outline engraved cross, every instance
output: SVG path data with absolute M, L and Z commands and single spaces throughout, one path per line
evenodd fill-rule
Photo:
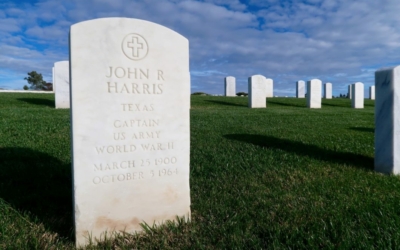
M 139 49 L 143 49 L 143 43 L 141 43 L 138 41 L 138 37 L 132 37 L 132 39 L 129 43 L 128 41 L 128 48 L 131 48 L 132 50 L 132 56 L 135 57 L 139 57 Z

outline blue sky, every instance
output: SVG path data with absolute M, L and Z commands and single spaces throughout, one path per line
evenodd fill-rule
M 258 73 L 274 80 L 274 95 L 285 96 L 295 96 L 295 81 L 317 78 L 333 84 L 333 94 L 347 93 L 347 85 L 359 81 L 364 83 L 367 97 L 367 88 L 374 84 L 374 72 L 379 68 L 400 65 L 400 0 L 390 0 L 243 0 L 91 0 L 0 0 L 0 88 L 11 89 L 21 89 L 27 83 L 23 78 L 32 70 L 43 74 L 45 80 L 51 82 L 53 64 L 57 61 L 68 60 L 68 38 L 69 28 L 72 24 L 86 20 L 104 17 L 126 17 L 148 20 L 171 28 L 189 39 L 190 51 L 191 88 L 193 92 L 201 91 L 213 94 L 223 94 L 223 78 L 230 75 L 236 77 L 237 86 L 235 90 L 247 92 L 247 77 Z

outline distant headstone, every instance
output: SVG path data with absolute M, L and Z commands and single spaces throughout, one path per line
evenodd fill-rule
M 330 83 L 325 83 L 324 86 L 324 98 L 327 99 L 332 99 L 332 84 Z
M 348 85 L 348 98 L 351 99 L 352 99 L 352 85 L 350 85 L 352 84 Z
M 126 18 L 102 18 L 82 22 L 72 25 L 70 31 L 70 44 L 72 119 L 72 137 L 74 205 L 76 244 L 79 246 L 87 244 L 88 237 L 99 238 L 106 230 L 109 236 L 112 231 L 123 231 L 130 232 L 142 230 L 141 223 L 157 224 L 183 216 L 190 219 L 190 191 L 189 182 L 190 138 L 189 115 L 190 101 L 189 46 L 188 40 L 179 34 L 163 26 L 148 21 Z
M 266 85 L 267 81 L 265 77 L 261 75 L 254 75 L 248 78 L 248 100 L 249 100 L 248 104 L 249 108 L 266 108 L 267 83 Z
M 360 109 L 364 108 L 364 84 L 360 82 L 358 82 L 356 83 L 351 85 L 352 87 L 351 91 L 352 95 L 351 100 L 352 98 L 352 108 Z
M 55 108 L 60 109 L 66 108 L 70 108 L 70 93 L 69 66 L 69 61 L 59 61 L 54 64 L 53 71 L 54 72 L 53 79 L 53 86 L 57 84 L 57 87 L 55 91 Z
M 371 100 L 375 100 L 375 86 L 370 86 L 369 89 L 369 97 Z
M 235 77 L 229 76 L 227 77 L 225 77 L 225 96 L 236 96 L 236 82 Z
M 317 79 L 313 79 L 309 81 L 307 81 L 307 107 L 310 108 L 321 108 L 321 96 L 322 84 L 321 80 Z
M 273 97 L 273 79 L 267 78 L 265 79 L 266 85 L 266 96 L 267 98 L 272 97 Z
M 305 82 L 301 80 L 300 80 L 296 82 L 296 98 L 305 98 Z
M 53 91 L 54 93 L 56 90 L 55 81 L 54 76 L 55 78 L 54 71 L 54 67 L 52 67 L 52 77 Z
M 400 174 L 400 155 L 399 151 L 400 141 L 400 99 L 398 98 L 400 95 L 400 66 L 386 69 L 381 69 L 375 72 L 376 101 L 375 102 L 375 158 L 374 169 L 378 172 L 392 174 Z

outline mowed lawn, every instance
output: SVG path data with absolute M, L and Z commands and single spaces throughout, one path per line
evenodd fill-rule
M 365 100 L 365 109 L 353 110 L 349 99 L 322 100 L 322 110 L 306 109 L 306 99 L 282 98 L 268 98 L 266 109 L 248 109 L 246 97 L 192 96 L 191 115 L 191 176 L 190 180 L 192 209 L 191 223 L 181 218 L 178 223 L 157 227 L 143 225 L 146 233 L 138 234 L 121 233 L 115 240 L 109 239 L 90 245 L 88 249 L 322 249 L 400 249 L 400 178 L 373 172 L 374 152 L 374 101 Z M 0 249 L 74 249 L 72 214 L 72 191 L 69 110 L 54 110 L 54 95 L 0 93 Z

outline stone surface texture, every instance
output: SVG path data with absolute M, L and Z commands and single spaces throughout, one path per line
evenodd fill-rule
M 375 171 L 390 174 L 400 174 L 400 65 L 392 68 L 381 69 L 375 72 L 376 101 L 375 102 L 375 152 L 374 165 Z
M 224 80 L 225 86 L 224 84 L 225 90 L 225 96 L 236 96 L 236 81 L 235 77 L 229 76 L 224 78 L 225 82 Z
M 369 96 L 370 100 L 375 100 L 375 86 L 370 86 L 369 89 Z
M 325 83 L 324 86 L 324 98 L 327 99 L 332 99 L 332 83 Z
M 364 84 L 360 82 L 358 82 L 351 85 L 351 91 L 352 95 L 351 100 L 352 98 L 351 104 L 352 102 L 352 108 L 360 109 L 364 108 Z
M 317 79 L 313 79 L 309 81 L 307 81 L 307 107 L 310 108 L 321 108 L 321 100 L 322 84 L 321 80 Z
M 273 97 L 273 79 L 267 78 L 265 79 L 266 85 L 266 97 L 268 98 Z
M 60 109 L 66 108 L 70 108 L 70 100 L 69 67 L 69 61 L 59 61 L 61 62 L 57 62 L 54 64 L 53 77 L 53 87 L 57 84 L 57 88 L 55 92 L 55 108 Z
M 73 173 L 75 229 L 77 246 L 86 246 L 88 236 L 99 239 L 106 230 L 109 237 L 110 232 L 123 230 L 130 232 L 142 230 L 141 223 L 145 222 L 149 225 L 158 224 L 184 216 L 190 220 L 190 196 L 189 177 L 190 145 L 190 119 L 189 114 L 190 102 L 189 43 L 185 37 L 163 26 L 148 21 L 126 18 L 102 18 L 82 22 L 72 25 L 70 31 L 71 94 Z
M 264 76 L 260 75 L 254 75 L 248 78 L 248 104 L 249 108 L 266 108 L 266 103 L 267 87 L 266 80 L 267 80 Z
M 305 81 L 300 80 L 296 82 L 296 98 L 305 98 Z

